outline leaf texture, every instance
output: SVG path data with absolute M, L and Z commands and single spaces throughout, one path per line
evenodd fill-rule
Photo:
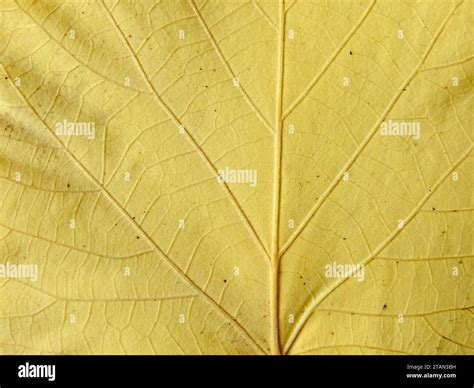
M 1 38 L 0 165 L 0 354 L 474 354 L 474 299 L 472 237 L 473 0 L 394 1 L 390 0 L 271 0 L 57 1 L 4 0 L 0 4 Z M 383 135 L 382 126 L 402 122 L 419 126 L 419 135 Z M 93 132 L 64 134 L 57 129 L 63 123 L 93 123 Z M 37 267 L 37 279 L 10 272 L 21 265 Z M 328 268 L 347 268 L 342 276 L 328 276 Z

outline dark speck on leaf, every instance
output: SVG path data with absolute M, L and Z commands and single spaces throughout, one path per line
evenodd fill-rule
M 387 308 L 387 304 L 384 304 L 383 307 L 383 309 L 386 309 Z
M 227 283 L 227 281 L 228 280 L 224 279 L 224 283 Z
M 352 55 L 352 51 L 350 51 L 349 54 Z

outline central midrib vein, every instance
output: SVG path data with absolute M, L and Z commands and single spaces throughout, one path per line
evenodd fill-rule
M 282 123 L 283 119 L 282 116 L 284 69 L 285 29 L 285 0 L 280 0 L 279 4 L 278 41 L 277 70 L 276 99 L 275 120 L 274 155 L 274 176 L 273 199 L 272 226 L 271 267 L 270 307 L 271 309 L 271 354 L 277 355 L 281 353 L 281 349 L 279 325 L 279 270 L 280 264 L 279 245 L 281 202 L 282 160 L 282 142 L 283 136 Z

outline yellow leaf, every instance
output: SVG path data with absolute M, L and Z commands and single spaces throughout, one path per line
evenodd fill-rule
M 1 38 L 0 163 L 0 353 L 83 354 L 472 354 L 474 350 L 472 220 L 473 0 L 398 1 L 390 0 L 271 0 L 59 1 L 5 0 L 0 3 Z

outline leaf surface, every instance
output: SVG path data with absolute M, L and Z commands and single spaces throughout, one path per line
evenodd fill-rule
M 5 267 L 32 264 L 38 267 L 38 279 L 0 275 L 0 353 L 109 354 L 459 354 L 474 353 L 472 220 L 473 0 L 376 1 L 372 0 L 304 0 L 54 1 L 7 0 L 0 3 L 1 38 L 0 159 L 0 263 Z M 418 123 L 420 135 L 384 136 L 380 128 L 391 122 Z M 93 136 L 59 133 L 56 126 L 63 123 L 94 123 Z M 348 269 L 343 276 L 328 276 L 333 265 Z

